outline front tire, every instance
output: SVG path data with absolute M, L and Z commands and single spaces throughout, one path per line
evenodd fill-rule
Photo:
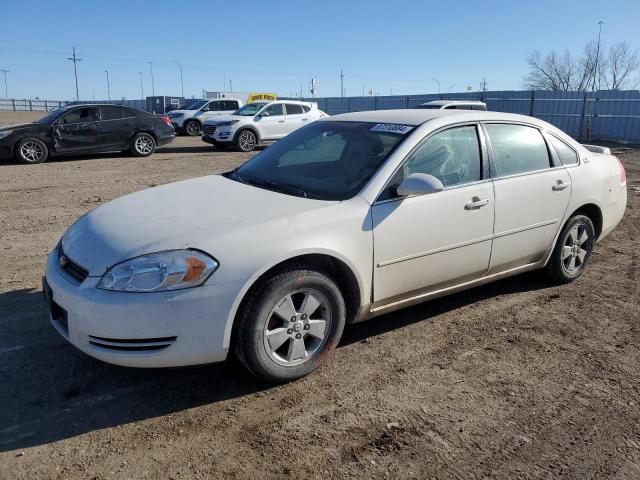
M 201 133 L 201 126 L 199 122 L 195 120 L 190 120 L 184 123 L 184 130 L 187 135 L 190 136 L 199 136 Z
M 45 143 L 36 138 L 27 138 L 20 141 L 17 146 L 15 152 L 16 158 L 20 163 L 27 164 L 36 164 L 45 162 L 49 155 L 49 150 Z
M 147 157 L 154 153 L 156 148 L 156 143 L 155 139 L 152 135 L 148 133 L 142 132 L 134 135 L 131 141 L 131 145 L 130 150 L 133 155 L 137 157 Z
M 254 132 L 248 129 L 244 129 L 246 130 L 241 130 L 238 134 L 235 142 L 236 148 L 243 152 L 251 152 L 256 148 L 257 144 L 257 138 Z
M 285 382 L 300 378 L 312 372 L 321 366 L 340 340 L 345 325 L 346 309 L 342 294 L 333 279 L 324 273 L 300 267 L 295 267 L 272 274 L 252 293 L 240 314 L 234 329 L 234 346 L 236 355 L 244 366 L 256 376 L 271 382 Z
M 575 215 L 568 220 L 559 237 L 551 257 L 546 267 L 546 272 L 550 279 L 556 283 L 570 283 L 579 277 L 585 270 L 595 245 L 596 238 L 594 225 L 590 218 L 584 215 Z

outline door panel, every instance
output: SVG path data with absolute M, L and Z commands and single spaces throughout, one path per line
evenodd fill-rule
M 57 122 L 53 128 L 53 138 L 56 151 L 61 152 L 66 152 L 96 149 L 98 139 L 97 116 L 97 109 L 89 107 L 74 110 L 66 114 Z
M 557 168 L 538 173 L 534 173 L 510 178 L 496 179 L 494 183 L 496 204 L 495 209 L 495 237 L 490 270 L 490 274 L 538 261 L 549 249 L 559 228 L 571 195 L 571 179 L 565 168 Z M 566 188 L 558 189 L 558 184 L 566 185 Z
M 132 136 L 133 124 L 135 117 L 129 118 L 123 118 L 123 109 L 120 107 L 107 106 L 109 107 L 100 107 L 101 114 L 101 118 L 98 124 L 98 138 L 96 146 L 111 148 L 125 148 L 129 146 L 129 140 Z
M 437 193 L 377 204 L 372 207 L 372 215 L 374 234 L 374 302 L 381 303 L 420 292 L 435 290 L 485 276 L 488 268 L 491 251 L 494 213 L 493 186 L 489 181 L 447 190 Z M 488 204 L 472 210 L 466 205 L 475 198 L 489 200 Z

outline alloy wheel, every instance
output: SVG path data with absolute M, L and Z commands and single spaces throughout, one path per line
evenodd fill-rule
M 240 133 L 239 142 L 240 149 L 246 152 L 250 151 L 254 149 L 256 145 L 256 140 L 255 135 L 251 132 L 247 130 Z
M 39 143 L 32 141 L 28 141 L 23 143 L 20 147 L 20 154 L 26 161 L 36 163 L 42 159 L 44 155 L 44 148 Z
M 570 275 L 574 275 L 583 268 L 589 253 L 592 247 L 593 241 L 589 234 L 589 231 L 586 225 L 582 223 L 578 223 L 567 232 L 562 250 L 562 265 L 564 270 Z
M 140 135 L 135 141 L 135 147 L 137 152 L 142 155 L 149 155 L 153 151 L 154 143 L 153 139 L 147 135 Z

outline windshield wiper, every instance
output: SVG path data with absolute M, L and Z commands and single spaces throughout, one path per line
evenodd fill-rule
M 303 189 L 295 186 L 281 183 L 270 180 L 265 180 L 263 183 L 264 186 L 268 186 L 275 190 L 279 191 L 283 193 L 287 193 L 306 198 L 311 198 L 310 194 Z

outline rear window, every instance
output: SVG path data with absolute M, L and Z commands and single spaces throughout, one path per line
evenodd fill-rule
M 497 176 L 507 176 L 546 169 L 550 167 L 550 160 L 546 144 L 539 130 L 530 126 L 506 124 L 487 124 L 486 128 L 494 155 Z

